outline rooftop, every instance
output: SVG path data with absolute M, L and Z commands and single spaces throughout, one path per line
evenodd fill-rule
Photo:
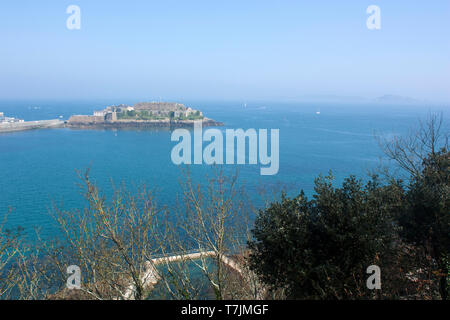
M 177 103 L 159 102 L 142 102 L 134 105 L 135 110 L 141 110 L 162 111 L 185 111 L 187 108 L 182 104 Z

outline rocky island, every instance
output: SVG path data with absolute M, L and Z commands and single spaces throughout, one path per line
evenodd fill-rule
M 94 111 L 92 115 L 74 115 L 66 122 L 66 126 L 70 128 L 141 128 L 168 127 L 172 128 L 177 127 L 192 127 L 195 121 L 202 121 L 202 126 L 222 126 L 223 123 L 204 117 L 202 112 L 178 103 L 158 102 L 142 102 L 131 106 L 122 104 L 115 106 L 110 106 L 102 110 Z

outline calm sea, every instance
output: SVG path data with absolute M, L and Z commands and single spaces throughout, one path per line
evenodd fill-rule
M 49 213 L 53 205 L 69 208 L 83 208 L 85 204 L 82 199 L 78 185 L 77 170 L 91 169 L 91 175 L 107 195 L 111 192 L 111 180 L 117 184 L 122 182 L 132 189 L 141 184 L 157 189 L 159 204 L 172 204 L 180 191 L 181 169 L 171 162 L 170 153 L 175 143 L 170 141 L 170 130 L 154 130 L 136 131 L 50 129 L 0 134 L 0 218 L 12 209 L 7 221 L 10 226 L 22 226 L 29 230 L 40 226 L 44 235 L 51 235 L 56 231 Z M 339 184 L 349 173 L 362 176 L 379 165 L 381 155 L 374 134 L 393 135 L 404 134 L 430 111 L 443 111 L 448 126 L 448 107 L 432 106 L 393 106 L 374 104 L 275 103 L 271 102 L 248 103 L 246 108 L 243 103 L 223 102 L 184 102 L 190 106 L 202 110 L 206 116 L 225 123 L 225 127 L 219 129 L 233 128 L 280 129 L 280 172 L 274 176 L 260 176 L 260 165 L 230 166 L 227 170 L 239 168 L 241 184 L 250 192 L 257 192 L 261 186 L 273 188 L 285 185 L 293 195 L 301 188 L 311 195 L 315 176 L 332 170 Z M 131 103 L 136 101 L 93 101 L 87 102 L 1 101 L 0 112 L 27 120 L 50 119 L 62 116 L 64 120 L 73 114 L 89 114 L 110 104 Z M 193 166 L 193 175 L 199 179 L 209 171 L 205 166 Z

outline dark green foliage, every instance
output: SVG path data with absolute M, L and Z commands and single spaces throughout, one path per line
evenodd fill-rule
M 287 297 L 293 299 L 351 299 L 372 297 L 373 292 L 366 288 L 367 267 L 374 264 L 381 266 L 380 255 L 388 255 L 395 233 L 393 219 L 403 207 L 404 196 L 402 188 L 397 184 L 382 187 L 374 176 L 365 186 L 353 176 L 345 180 L 341 188 L 334 188 L 332 184 L 334 178 L 330 177 L 316 179 L 315 193 L 313 200 L 308 200 L 302 191 L 295 199 L 289 199 L 284 194 L 280 202 L 274 203 L 265 210 L 260 212 L 256 220 L 253 232 L 255 240 L 249 243 L 251 249 L 250 262 L 251 267 L 261 278 L 264 282 L 274 288 L 286 288 Z
M 253 232 L 254 240 L 250 242 L 250 266 L 271 289 L 286 288 L 288 298 L 303 299 L 333 299 L 374 298 L 374 293 L 366 289 L 365 281 L 368 276 L 365 271 L 369 265 L 376 264 L 383 270 L 382 277 L 387 283 L 383 285 L 384 291 L 375 293 L 381 297 L 433 297 L 438 287 L 442 299 L 449 299 L 450 203 L 450 154 L 445 148 L 438 152 L 433 152 L 424 160 L 422 173 L 412 176 L 408 188 L 404 188 L 400 182 L 392 181 L 387 185 L 381 185 L 374 176 L 365 186 L 353 176 L 346 179 L 341 188 L 333 188 L 332 177 L 316 179 L 315 194 L 312 200 L 308 200 L 302 191 L 296 198 L 291 199 L 283 195 L 281 201 L 273 203 L 267 208 L 259 212 Z M 428 289 L 421 287 L 422 282 Z
M 444 149 L 440 152 L 432 154 L 424 161 L 424 167 L 422 175 L 414 177 L 408 193 L 408 208 L 401 216 L 399 220 L 402 227 L 402 236 L 409 242 L 424 247 L 427 252 L 431 255 L 436 262 L 439 268 L 440 280 L 440 294 L 443 299 L 449 299 L 449 292 L 447 287 L 448 267 L 448 259 L 450 251 L 450 184 L 450 153 Z

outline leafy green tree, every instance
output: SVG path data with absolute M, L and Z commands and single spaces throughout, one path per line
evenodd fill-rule
M 308 200 L 303 191 L 295 198 L 289 198 L 283 195 L 281 201 L 273 203 L 266 209 L 259 212 L 253 232 L 254 240 L 249 242 L 251 252 L 249 260 L 251 268 L 271 289 L 286 288 L 287 298 L 294 299 L 352 299 L 373 297 L 374 293 L 366 288 L 367 267 L 374 264 L 381 266 L 380 256 L 388 254 L 395 234 L 393 218 L 404 207 L 403 200 L 404 196 L 402 187 L 396 183 L 382 187 L 374 176 L 364 187 L 361 181 L 352 176 L 345 180 L 341 188 L 333 188 L 333 176 L 319 177 L 315 183 L 315 194 L 313 200 Z
M 396 136 L 388 140 L 380 141 L 381 148 L 389 159 L 393 160 L 402 171 L 407 174 L 410 182 L 408 193 L 408 208 L 399 218 L 398 222 L 402 229 L 401 236 L 407 243 L 415 245 L 416 252 L 423 251 L 430 255 L 439 269 L 436 273 L 439 275 L 439 291 L 443 299 L 448 299 L 449 293 L 447 285 L 449 272 L 448 261 L 450 243 L 449 204 L 449 133 L 444 122 L 443 113 L 430 113 L 425 122 L 420 121 L 418 127 L 413 129 L 405 136 Z M 430 269 L 422 263 L 417 263 L 412 271 Z
M 423 247 L 432 256 L 439 268 L 439 288 L 441 296 L 444 300 L 449 298 L 449 290 L 447 284 L 449 271 L 448 266 L 448 262 L 450 246 L 450 153 L 446 149 L 440 150 L 442 151 L 431 154 L 424 160 L 422 173 L 414 178 L 411 183 L 408 195 L 409 208 L 400 217 L 400 224 L 402 227 L 402 234 L 407 241 Z
M 149 112 L 146 110 L 142 110 L 144 111 L 139 112 L 139 118 L 142 120 L 146 120 L 150 119 Z

